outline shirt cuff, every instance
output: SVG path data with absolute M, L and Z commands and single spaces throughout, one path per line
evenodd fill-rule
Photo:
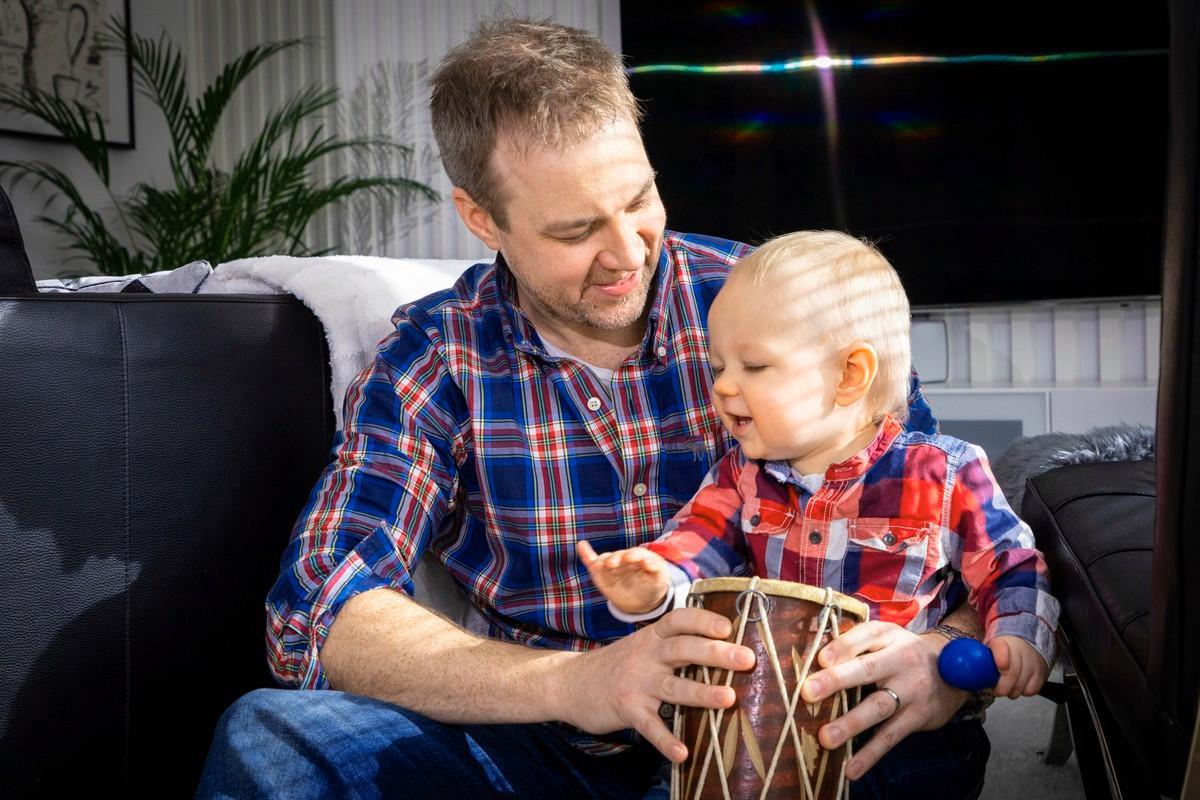
M 685 571 L 674 565 L 668 565 L 668 581 L 669 587 L 663 602 L 657 607 L 651 611 L 639 614 L 629 614 L 619 610 L 609 600 L 608 608 L 613 617 L 620 621 L 632 624 L 654 620 L 661 616 L 671 609 L 682 606 L 686 600 L 687 592 L 690 587 L 690 579 Z
M 1037 650 L 1042 656 L 1051 670 L 1054 666 L 1056 653 L 1055 632 L 1038 615 L 1031 613 L 1019 613 L 998 617 L 991 622 L 985 637 L 985 644 L 1000 636 L 1013 636 L 1024 640 Z

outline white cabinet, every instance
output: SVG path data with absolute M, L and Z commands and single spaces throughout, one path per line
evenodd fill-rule
M 1050 391 L 1050 420 L 1051 430 L 1073 433 L 1080 433 L 1099 426 L 1119 424 L 1145 424 L 1153 427 L 1156 423 L 1157 401 L 1157 387 L 1142 386 L 1058 387 Z
M 994 460 L 1017 438 L 1054 431 L 1080 433 L 1096 427 L 1117 424 L 1155 424 L 1161 303 L 1158 298 L 1128 298 L 964 307 L 914 309 L 913 362 L 927 381 L 924 389 L 944 432 L 980 444 Z M 927 382 L 944 375 L 945 382 Z
M 1147 385 L 1109 385 L 1034 387 L 1026 386 L 958 386 L 944 384 L 924 386 L 926 395 L 943 432 L 979 444 L 994 461 L 1016 438 L 1054 431 L 1080 433 L 1100 426 L 1119 424 L 1155 424 L 1156 404 L 1156 387 Z

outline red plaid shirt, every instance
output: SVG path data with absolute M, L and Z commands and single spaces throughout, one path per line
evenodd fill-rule
M 668 525 L 661 538 L 647 546 L 683 569 L 691 579 L 750 572 L 760 576 L 830 587 L 863 600 L 870 606 L 872 618 L 893 622 L 918 633 L 934 627 L 958 603 L 965 588 L 984 625 L 987 640 L 999 635 L 1015 635 L 1031 643 L 1052 665 L 1059 604 L 1050 594 L 1045 562 L 1033 542 L 1032 532 L 1012 511 L 995 480 L 981 448 L 951 437 L 906 431 L 889 416 L 873 442 L 855 457 L 830 467 L 813 493 L 787 463 L 752 461 L 736 446 L 713 468 L 696 495 Z

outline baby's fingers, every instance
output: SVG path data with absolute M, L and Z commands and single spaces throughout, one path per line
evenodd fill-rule
M 587 540 L 582 539 L 577 541 L 576 552 L 584 565 L 589 567 L 597 560 L 598 555 Z
M 1032 665 L 1026 653 L 1014 649 L 1012 655 L 1011 666 L 1007 676 L 1009 680 L 1007 687 L 998 686 L 996 690 L 997 697 L 1002 695 L 1014 700 L 1019 699 L 1033 672 Z
M 1044 684 L 1048 676 L 1048 668 L 1043 660 L 1039 657 L 1031 660 L 1034 662 L 1029 676 L 1023 683 L 1023 692 L 1024 696 L 1033 696 L 1037 694 Z
M 577 545 L 577 552 L 593 580 L 602 590 L 613 580 L 619 577 L 617 568 L 614 564 L 614 553 L 597 554 L 587 541 L 580 541 Z
M 998 637 L 990 642 L 989 647 L 993 655 L 997 668 L 1002 672 L 1006 671 L 1010 665 L 1011 657 L 1011 653 L 1008 644 L 1002 637 Z
M 656 575 L 661 575 L 664 571 L 663 567 L 664 559 L 654 552 L 642 547 L 626 550 L 624 561 L 626 566 Z

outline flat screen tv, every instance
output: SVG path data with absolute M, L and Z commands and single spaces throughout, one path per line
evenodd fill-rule
M 1105 0 L 1003 3 L 827 0 L 820 2 L 629 2 L 622 5 L 622 45 L 635 94 L 645 103 L 644 136 L 673 228 L 759 243 L 773 235 L 804 228 L 837 228 L 875 241 L 901 274 L 914 306 L 1150 295 L 1159 293 L 1167 119 L 1167 4 Z

